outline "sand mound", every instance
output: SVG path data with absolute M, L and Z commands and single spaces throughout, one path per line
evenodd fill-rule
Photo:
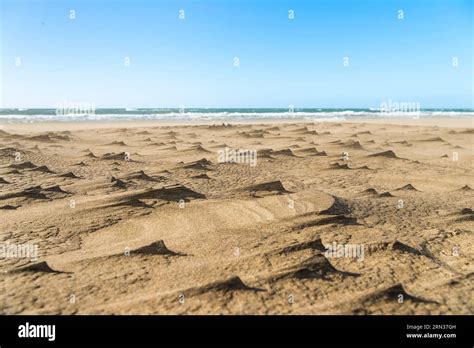
M 71 140 L 71 137 L 67 135 L 62 135 L 65 134 L 71 134 L 71 132 L 67 131 L 63 131 L 65 132 L 59 132 L 62 134 L 56 133 L 52 133 L 50 136 L 50 137 L 58 140 L 69 141 Z
M 23 174 L 18 170 L 16 169 L 11 169 L 13 170 L 10 170 L 4 173 L 5 174 L 15 175 L 19 175 Z
M 395 197 L 394 195 L 387 191 L 388 192 L 386 192 L 379 194 L 379 197 Z
M 105 145 L 108 145 L 124 146 L 130 146 L 128 145 L 123 141 L 114 141 L 108 144 Z
M 376 189 L 372 188 L 369 188 L 361 192 L 362 193 L 364 194 L 379 195 L 379 193 Z
M 149 204 L 146 203 L 138 199 L 130 198 L 129 199 L 116 203 L 110 204 L 106 206 L 111 207 L 117 207 L 124 206 L 138 208 L 153 208 L 153 205 Z
M 330 217 L 319 219 L 321 220 L 314 220 L 314 222 L 310 224 L 312 225 L 310 226 L 316 226 L 332 224 L 343 225 L 357 225 L 359 224 L 357 219 L 352 217 L 350 217 L 343 215 L 336 215 Z
M 31 141 L 44 142 L 52 142 L 54 141 L 50 136 L 49 134 L 43 134 L 45 135 L 41 135 L 33 136 L 25 138 L 25 140 Z
M 425 142 L 446 142 L 445 140 L 440 137 L 434 137 L 432 138 L 420 140 L 418 141 Z
M 231 146 L 225 143 L 221 143 L 223 144 L 219 144 L 211 146 L 213 148 L 220 148 L 224 149 L 227 148 L 231 148 Z
M 296 130 L 292 130 L 292 132 L 304 132 L 309 131 L 308 127 L 305 126 L 305 127 L 294 129 Z
M 406 185 L 405 185 L 401 187 L 396 189 L 395 191 L 420 191 L 417 189 L 413 186 L 414 185 L 408 184 Z
M 59 177 L 70 178 L 79 179 L 80 177 L 76 175 L 72 172 L 68 172 L 63 174 L 58 175 Z
M 184 254 L 177 253 L 168 249 L 165 244 L 163 240 L 158 240 L 158 241 L 151 243 L 151 244 L 140 247 L 131 251 L 131 255 L 135 254 L 150 255 L 162 255 L 175 256 L 182 255 Z
M 318 254 L 302 262 L 299 266 L 290 268 L 290 269 L 283 272 L 272 277 L 271 280 L 272 282 L 284 279 L 317 279 L 330 280 L 332 275 L 349 276 L 359 276 L 359 274 L 341 271 L 335 268 L 323 254 Z
M 359 141 L 349 141 L 343 144 L 345 145 L 343 146 L 348 147 L 353 149 L 357 149 L 362 150 L 364 149 L 362 145 L 361 145 Z
M 127 179 L 134 179 L 153 182 L 158 182 L 163 181 L 164 177 L 160 176 L 159 178 L 155 178 L 147 174 L 142 170 L 139 171 L 128 175 L 127 174 Z
M 273 152 L 273 149 L 260 149 L 262 150 L 258 150 L 257 153 L 258 158 L 262 158 L 273 159 L 275 158 L 271 156 Z
M 248 138 L 264 138 L 264 134 L 262 133 L 257 133 L 243 132 L 239 132 L 238 134 L 243 137 Z
M 353 135 L 372 135 L 373 133 L 369 131 L 360 131 L 362 132 L 358 132 Z
M 147 190 L 143 192 L 139 193 L 134 193 L 131 197 L 137 199 L 156 199 L 168 201 L 175 201 L 177 202 L 182 199 L 188 202 L 190 198 L 197 199 L 206 199 L 205 195 L 197 192 L 183 185 L 177 184 L 179 185 L 168 186 L 156 189 Z
M 46 133 L 48 134 L 43 134 L 27 137 L 24 139 L 29 141 L 46 142 L 54 142 L 55 140 L 70 141 L 71 139 L 69 136 L 56 133 Z
M 89 165 L 85 163 L 81 161 L 81 162 L 74 164 L 76 166 L 82 167 L 86 167 Z
M 37 168 L 37 166 L 31 162 L 27 161 L 29 162 L 17 163 L 19 164 L 13 164 L 9 165 L 9 168 L 20 169 L 28 169 Z
M 26 189 L 19 191 L 11 192 L 0 196 L 0 200 L 2 200 L 14 198 L 20 198 L 41 199 L 48 199 L 48 198 L 45 194 L 41 192 L 41 188 L 40 186 L 36 186 L 34 187 L 26 188 Z
M 318 151 L 315 147 L 311 147 L 309 148 L 305 148 L 297 151 L 299 152 L 312 155 L 313 156 L 327 156 L 327 153 L 324 151 Z
M 470 192 L 474 190 L 468 185 L 466 185 L 461 188 L 457 190 L 459 191 Z
M 280 131 L 280 127 L 276 126 L 272 126 L 274 127 L 270 127 L 265 130 L 269 131 Z
M 119 188 L 124 189 L 128 187 L 128 184 L 125 182 L 121 180 L 114 177 L 112 177 L 113 179 L 111 180 L 115 183 L 111 186 Z
M 337 162 L 337 163 L 332 164 L 331 167 L 335 169 L 352 169 L 348 163 L 344 163 L 342 164 Z
M 173 151 L 177 151 L 177 147 L 176 146 L 173 146 L 169 147 L 161 149 L 162 150 Z
M 175 131 L 169 131 L 163 134 L 166 134 L 164 135 L 175 136 L 179 135 L 179 133 Z
M 204 174 L 195 175 L 197 176 L 192 176 L 193 179 L 209 179 L 207 180 L 211 179 L 207 174 L 203 173 Z
M 418 303 L 437 303 L 434 301 L 425 299 L 421 297 L 412 295 L 408 293 L 405 289 L 402 284 L 398 283 L 396 284 L 368 295 L 363 300 L 363 302 L 367 302 L 371 303 L 376 302 L 383 302 L 388 301 L 396 303 L 399 299 L 401 294 L 403 297 L 404 302 L 408 301 Z
M 55 174 L 55 172 L 51 170 L 46 166 L 41 166 L 34 168 L 28 170 L 31 171 L 41 172 L 44 173 Z
M 318 251 L 323 252 L 327 250 L 325 246 L 323 244 L 321 240 L 321 238 L 316 238 L 316 239 L 304 242 L 289 246 L 285 247 L 278 251 L 278 254 L 287 254 L 307 249 L 315 250 Z
M 101 156 L 102 159 L 107 160 L 126 160 L 127 157 L 128 159 L 128 154 L 125 152 L 122 152 L 118 153 L 107 153 Z M 131 161 L 130 159 L 129 161 Z
M 287 148 L 288 149 L 283 149 L 276 151 L 272 151 L 271 154 L 274 155 L 279 156 L 277 155 L 286 156 L 294 156 L 296 157 L 291 149 Z
M 290 193 L 292 192 L 286 190 L 280 180 L 277 181 L 275 181 L 258 184 L 250 186 L 244 189 L 245 191 L 256 192 L 276 192 L 280 194 L 285 193 Z
M 41 262 L 35 263 L 11 270 L 9 273 L 20 273 L 25 272 L 44 273 L 60 273 L 49 266 L 47 262 L 43 261 Z
M 311 148 L 305 148 L 298 151 L 300 152 L 314 154 L 318 155 L 320 152 L 314 147 L 309 147 Z
M 193 150 L 198 152 L 207 153 L 211 153 L 213 152 L 206 149 L 201 145 L 198 145 L 194 147 L 189 150 Z
M 370 168 L 366 165 L 359 167 L 353 167 L 348 163 L 341 163 L 337 162 L 331 165 L 331 167 L 335 169 L 342 169 L 361 170 L 371 170 L 371 168 Z
M 190 164 L 186 165 L 182 168 L 190 169 L 199 170 L 212 170 L 209 167 L 200 163 L 192 163 Z
M 393 250 L 397 250 L 408 253 L 417 255 L 421 255 L 421 253 L 416 249 L 408 245 L 398 241 L 397 239 L 396 241 L 391 244 L 391 249 Z
M 15 210 L 21 206 L 17 205 L 19 206 L 7 205 L 3 205 L 5 206 L 0 206 L 0 209 L 5 210 Z
M 64 191 L 57 185 L 43 189 L 41 186 L 36 186 L 30 187 L 20 191 L 10 192 L 0 196 L 0 200 L 15 198 L 20 198 L 43 199 L 49 199 L 49 197 L 45 195 L 45 192 L 71 194 L 65 191 Z
M 0 178 L 0 184 L 9 184 L 11 183 L 1 177 Z
M 205 158 L 202 158 L 202 159 L 192 162 L 184 166 L 183 168 L 189 169 L 204 170 L 210 170 L 212 169 L 208 167 L 213 164 L 213 163 Z
M 56 186 L 47 187 L 49 188 L 44 188 L 44 191 L 59 193 L 70 194 L 70 193 L 63 190 L 59 185 L 54 185 Z
M 185 292 L 186 295 L 193 296 L 203 294 L 209 292 L 221 292 L 246 291 L 264 291 L 263 289 L 248 287 L 237 275 L 228 279 L 220 280 L 204 285 L 200 287 L 192 288 Z
M 203 158 L 199 160 L 194 162 L 194 163 L 198 163 L 204 165 L 212 165 L 213 163 L 212 161 L 205 159 L 207 158 Z
M 343 198 L 335 196 L 331 196 L 334 200 L 334 201 L 331 206 L 327 209 L 320 212 L 321 215 L 343 215 L 350 214 L 351 210 L 348 204 Z
M 391 150 L 386 150 L 388 151 L 385 151 L 374 154 L 369 155 L 369 157 L 379 157 L 392 158 L 399 159 L 399 158 L 395 153 L 395 152 Z

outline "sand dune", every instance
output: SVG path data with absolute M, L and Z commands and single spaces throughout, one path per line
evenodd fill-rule
M 397 156 L 395 152 L 391 150 L 386 150 L 388 151 L 385 151 L 374 154 L 369 155 L 369 157 L 377 157 L 394 158 L 396 159 L 401 158 Z
M 16 257 L 0 259 L 2 297 L 1 314 L 122 314 L 472 314 L 474 200 L 472 166 L 472 129 L 362 123 L 296 123 L 159 125 L 153 124 L 50 125 L 50 131 L 36 132 L 34 125 L 12 125 L 0 130 L 0 228 L 2 241 L 11 245 L 29 244 L 38 246 L 38 260 Z M 258 154 L 255 167 L 244 161 L 220 162 L 218 152 L 224 148 L 253 150 Z M 75 295 L 75 304 L 68 300 Z

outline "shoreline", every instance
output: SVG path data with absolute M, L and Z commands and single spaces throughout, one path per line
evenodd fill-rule
M 310 125 L 327 124 L 373 124 L 396 125 L 419 126 L 434 126 L 448 128 L 474 128 L 474 118 L 458 117 L 460 118 L 440 118 L 436 117 L 412 119 L 402 118 L 381 118 L 377 119 L 361 117 L 346 120 L 322 121 L 303 119 L 273 119 L 251 120 L 187 120 L 146 120 L 142 119 L 130 120 L 64 121 L 42 121 L 31 123 L 14 123 L 0 124 L 0 130 L 18 132 L 30 132 L 35 131 L 40 132 L 52 130 L 80 130 L 110 128 L 162 127 L 173 126 L 195 126 L 216 124 L 249 125 L 255 125 L 260 124 L 264 125 L 275 124 L 306 124 Z

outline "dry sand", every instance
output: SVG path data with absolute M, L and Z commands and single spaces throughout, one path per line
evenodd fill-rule
M 473 129 L 466 121 L 452 120 L 447 123 L 384 124 L 380 123 L 293 123 L 212 125 L 120 124 L 79 124 L 8 125 L 0 129 L 0 241 L 14 245 L 38 245 L 38 261 L 15 257 L 0 258 L 0 313 L 5 314 L 125 314 L 474 314 L 473 159 Z M 225 148 L 258 150 L 257 163 L 218 163 L 218 151 Z M 331 254 L 326 251 L 334 244 L 362 249 L 364 254 Z

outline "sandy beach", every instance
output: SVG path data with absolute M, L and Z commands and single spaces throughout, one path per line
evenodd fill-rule
M 474 218 L 473 131 L 471 119 L 403 121 L 309 122 L 167 124 L 154 122 L 13 124 L 0 127 L 0 253 L 0 314 L 472 314 L 474 310 Z

